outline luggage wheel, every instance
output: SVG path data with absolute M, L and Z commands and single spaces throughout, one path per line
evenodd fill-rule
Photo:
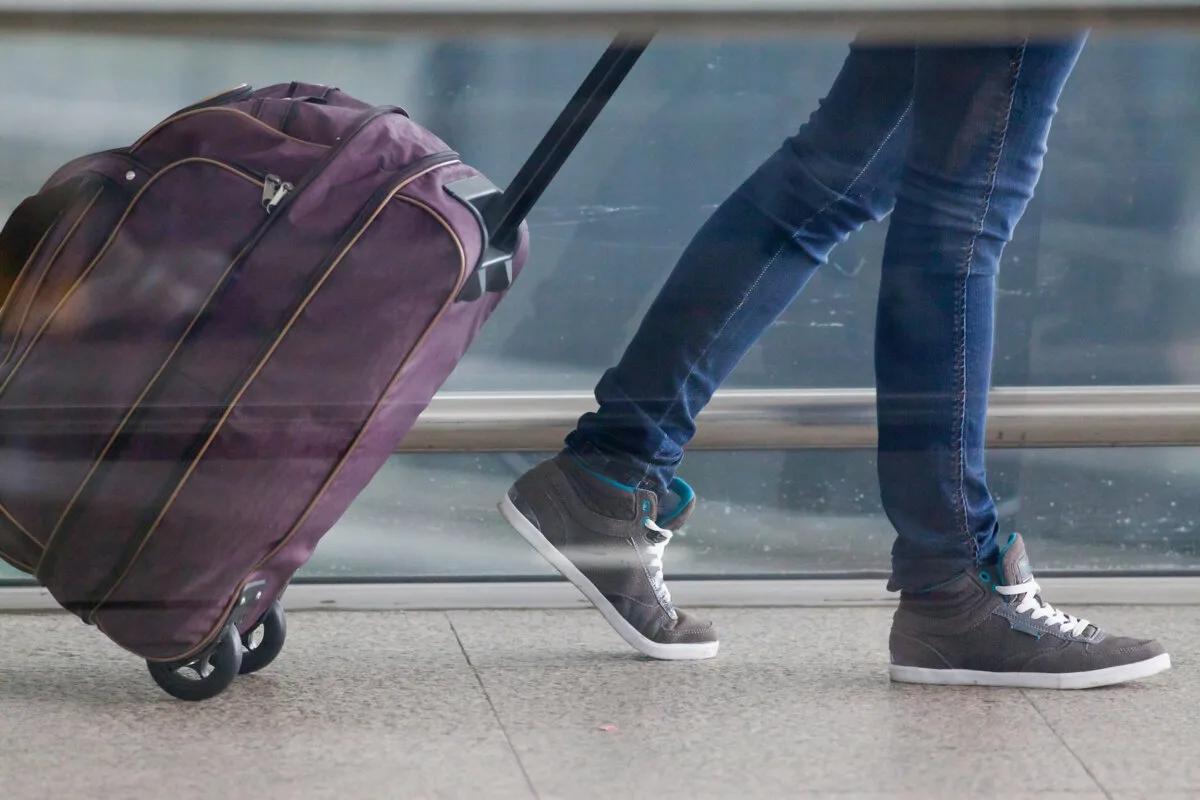
M 281 651 L 286 637 L 286 615 L 280 603 L 275 600 L 257 624 L 246 633 L 240 636 L 243 649 L 240 671 L 242 675 L 254 673 L 266 667 L 274 661 Z
M 243 646 L 235 624 L 230 623 L 215 646 L 196 658 L 183 662 L 147 662 L 148 669 L 154 681 L 166 692 L 176 698 L 187 701 L 199 701 L 212 698 L 224 691 L 238 675 L 242 666 Z
M 246 587 L 231 620 L 216 643 L 199 656 L 186 661 L 168 662 L 147 662 L 148 669 L 154 681 L 169 694 L 184 701 L 202 701 L 216 696 L 225 690 L 238 675 L 250 674 L 263 669 L 273 662 L 282 650 L 286 635 L 286 615 L 278 600 L 274 601 L 260 619 L 244 634 L 239 633 L 238 628 L 246 607 L 261 597 L 263 583 L 257 583 Z

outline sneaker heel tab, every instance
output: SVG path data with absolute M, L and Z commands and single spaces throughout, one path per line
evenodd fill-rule
M 671 530 L 679 530 L 687 523 L 696 507 L 697 501 L 696 495 L 692 487 L 677 476 L 670 485 L 668 493 L 660 501 L 660 515 L 656 520 L 658 524 Z

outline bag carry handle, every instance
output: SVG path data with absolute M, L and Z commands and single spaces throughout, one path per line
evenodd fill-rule
M 493 240 L 500 247 L 511 245 L 522 222 L 542 195 L 649 44 L 650 36 L 635 36 L 623 33 L 616 36 L 502 195 L 487 207 L 483 217 Z

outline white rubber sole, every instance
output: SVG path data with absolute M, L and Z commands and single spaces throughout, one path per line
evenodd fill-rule
M 1169 654 L 1164 654 L 1138 662 L 1096 670 L 1070 673 L 996 672 L 954 669 L 934 669 L 895 665 L 889 665 L 890 678 L 894 681 L 908 683 L 951 685 L 972 685 L 1025 688 L 1058 689 L 1083 689 L 1111 685 L 1144 678 L 1168 670 L 1171 665 Z
M 652 641 L 639 632 L 623 618 L 592 582 L 548 541 L 544 536 L 516 507 L 507 494 L 499 505 L 500 512 L 505 519 L 537 552 L 579 590 L 597 609 L 618 634 L 632 647 L 646 656 L 661 660 L 702 660 L 716 657 L 720 642 L 676 644 L 664 644 Z

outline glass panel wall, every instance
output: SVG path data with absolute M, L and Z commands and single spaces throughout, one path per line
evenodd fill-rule
M 656 42 L 531 219 L 535 252 L 527 270 L 445 388 L 453 391 L 587 389 L 616 358 L 689 237 L 719 202 L 806 118 L 835 74 L 847 49 L 845 38 L 774 38 L 759 40 L 662 39 Z M 1093 37 L 1063 97 L 1042 182 L 1002 266 L 995 382 L 999 386 L 1200 384 L 1200 92 L 1200 39 L 1181 36 Z M 127 144 L 174 109 L 242 81 L 260 85 L 294 79 L 331 83 L 372 102 L 400 104 L 501 184 L 510 177 L 605 43 L 599 39 L 229 40 L 0 35 L 0 67 L 10 79 L 0 99 L 0 216 L 5 216 L 59 164 L 86 152 Z M 703 511 L 672 553 L 671 572 L 704 575 L 841 573 L 885 570 L 891 532 L 879 509 L 870 452 L 697 452 L 685 469 L 703 491 Z M 1200 452 L 1189 447 L 1121 450 L 1005 451 L 992 454 L 991 476 L 1008 528 L 1028 533 L 1039 564 L 1046 569 L 1194 569 L 1200 566 L 1194 496 L 1200 496 Z M 492 503 L 532 455 L 397 455 L 341 523 L 305 574 L 312 576 L 427 577 L 546 574 L 545 568 L 497 520 Z M 885 225 L 872 225 L 842 247 L 733 374 L 731 388 L 870 387 L 875 297 Z
M 885 573 L 893 534 L 878 501 L 873 452 L 855 451 L 699 452 L 689 455 L 683 475 L 696 486 L 701 499 L 695 516 L 669 549 L 669 575 L 732 576 Z M 1039 571 L 1200 571 L 1200 474 L 1200 448 L 1063 449 L 1059 450 L 1003 450 L 992 453 L 989 477 L 1000 507 L 1002 530 L 1023 532 Z M 494 507 L 513 480 L 546 454 L 492 454 L 401 455 L 393 458 L 325 541 L 304 574 L 309 577 L 442 578 L 460 576 L 551 576 L 553 571 L 499 518 Z

